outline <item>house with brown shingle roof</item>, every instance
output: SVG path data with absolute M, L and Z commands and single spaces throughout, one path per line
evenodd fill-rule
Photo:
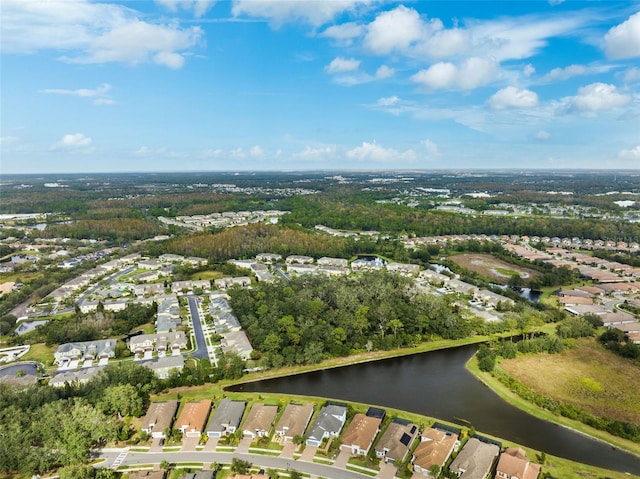
M 419 433 L 418 428 L 415 424 L 401 419 L 394 419 L 389 425 L 375 446 L 376 456 L 380 458 L 384 458 L 384 462 L 395 463 L 399 463 L 403 462 L 408 453 L 415 438 Z
M 213 402 L 210 400 L 202 400 L 198 402 L 187 402 L 184 406 L 175 424 L 176 429 L 180 430 L 186 437 L 199 437 L 202 433 Z
M 274 405 L 267 405 L 260 403 L 256 403 L 251 409 L 244 423 L 243 430 L 243 435 L 253 437 L 251 438 L 268 436 L 278 411 L 278 407 Z
M 357 413 L 342 436 L 342 445 L 340 446 L 342 450 L 351 451 L 352 454 L 366 455 L 368 452 L 376 436 L 379 431 L 382 420 L 379 418 L 367 416 L 361 413 Z
M 495 479 L 537 479 L 541 469 L 540 465 L 532 463 L 526 459 L 525 451 L 521 448 L 507 448 L 500 456 L 497 467 Z
M 308 425 L 313 413 L 313 406 L 310 404 L 304 404 L 300 405 L 296 404 L 288 404 L 276 426 L 275 431 L 278 436 L 282 436 L 285 442 L 289 442 L 296 436 L 302 436 Z
M 441 470 L 452 453 L 459 446 L 458 435 L 452 432 L 433 428 L 429 428 L 423 431 L 420 443 L 415 450 L 412 461 L 414 471 L 422 474 L 430 478 L 433 466 L 438 466 Z
M 164 402 L 155 402 L 151 403 L 143 420 L 141 428 L 144 432 L 149 433 L 154 438 L 165 438 L 165 430 L 170 429 L 174 417 L 178 407 L 178 400 L 171 400 Z

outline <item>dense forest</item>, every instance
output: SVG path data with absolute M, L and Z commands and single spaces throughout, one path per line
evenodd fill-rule
M 283 224 L 299 224 L 312 229 L 317 223 L 337 229 L 373 231 L 420 236 L 457 235 L 461 234 L 514 235 L 574 237 L 607 240 L 640 241 L 640 225 L 626 222 L 589 219 L 577 219 L 524 216 L 497 217 L 488 215 L 467 215 L 396 205 L 356 203 L 344 201 L 333 201 L 321 196 L 289 198 L 285 202 L 291 209 L 292 213 L 282 218 Z
M 63 388 L 56 388 L 46 385 L 36 384 L 27 388 L 16 388 L 6 385 L 0 386 L 0 471 L 10 474 L 32 474 L 50 471 L 56 468 L 89 462 L 90 448 L 117 440 L 128 440 L 134 432 L 124 418 L 142 415 L 148 406 L 150 392 L 158 390 L 159 384 L 150 369 L 130 363 L 122 363 L 116 366 L 109 366 L 97 376 L 84 385 L 73 384 Z
M 344 356 L 356 351 L 412 346 L 433 338 L 461 338 L 484 332 L 490 327 L 500 328 L 505 325 L 488 325 L 482 320 L 465 316 L 459 309 L 454 297 L 423 294 L 415 290 L 410 279 L 385 272 L 372 272 L 354 277 L 330 278 L 316 277 L 294 277 L 289 283 L 259 284 L 253 289 L 234 288 L 230 292 L 232 306 L 255 349 L 263 353 L 265 365 L 271 367 L 286 365 L 315 363 L 330 357 Z

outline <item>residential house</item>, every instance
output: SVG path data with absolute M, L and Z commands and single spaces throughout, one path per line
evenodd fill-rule
M 149 434 L 154 438 L 165 438 L 165 431 L 171 428 L 174 417 L 178 407 L 178 400 L 169 400 L 171 401 L 159 402 L 152 402 L 149 406 L 148 410 L 142 421 L 141 430 Z
M 245 401 L 235 401 L 228 398 L 224 398 L 220 402 L 214 413 L 207 424 L 206 431 L 208 437 L 220 437 L 225 436 L 230 433 L 234 433 L 239 426 L 246 406 Z
M 212 401 L 207 399 L 196 402 L 187 402 L 184 406 L 175 424 L 176 429 L 180 430 L 186 437 L 199 437 L 203 433 L 204 427 L 212 405 Z
M 149 284 L 144 284 L 134 285 L 132 288 L 133 293 L 138 297 L 142 297 L 148 295 L 161 295 L 165 292 L 164 283 L 151 283 Z
M 86 383 L 93 378 L 104 369 L 104 366 L 85 368 L 78 370 L 61 372 L 57 374 L 49 380 L 49 385 L 55 387 L 63 387 L 67 383 L 71 384 L 75 382 L 82 384 Z
M 288 404 L 283 413 L 275 428 L 275 433 L 283 438 L 285 442 L 289 442 L 296 436 L 302 436 L 307 427 L 313 413 L 313 406 L 310 404 Z
M 319 272 L 317 266 L 312 264 L 293 263 L 287 265 L 287 273 L 294 273 L 299 275 L 308 274 L 316 274 Z
M 237 285 L 243 287 L 247 287 L 251 286 L 251 278 L 247 276 L 242 276 L 238 277 L 229 277 L 221 278 L 214 280 L 214 285 L 216 289 L 223 291 L 232 286 Z
M 137 363 L 152 370 L 158 379 L 167 379 L 173 370 L 180 372 L 184 367 L 184 360 L 183 356 L 178 354 L 178 355 L 167 356 L 141 361 Z
M 436 428 L 427 428 L 421 435 L 421 442 L 414 451 L 412 461 L 414 471 L 420 473 L 429 478 L 433 477 L 432 471 L 436 465 L 441 471 L 450 456 L 459 445 L 458 438 L 458 434 L 444 429 Z
M 195 266 L 195 267 L 207 265 L 208 261 L 207 259 L 199 257 L 188 257 L 184 259 L 183 263 L 190 266 Z
M 285 261 L 287 265 L 294 264 L 294 263 L 301 264 L 311 264 L 314 262 L 314 258 L 309 256 L 297 255 L 291 255 L 287 257 Z
M 343 258 L 322 257 L 317 260 L 317 264 L 321 266 L 331 266 L 344 268 L 348 267 L 348 260 Z
M 187 345 L 187 339 L 184 331 L 176 331 L 174 332 L 166 332 L 160 333 L 139 335 L 130 337 L 129 342 L 129 349 L 137 356 L 141 356 L 155 351 L 161 356 L 169 352 L 173 354 L 179 354 L 180 349 L 186 349 Z
M 250 359 L 251 353 L 253 349 L 244 331 L 231 331 L 224 334 L 221 342 L 221 346 L 224 353 L 232 352 L 238 354 L 242 359 L 246 360 Z
M 225 333 L 235 331 L 239 331 L 242 329 L 241 325 L 239 321 L 235 315 L 229 312 L 219 312 L 214 317 L 214 327 L 217 334 L 221 335 Z
M 190 292 L 199 289 L 207 293 L 210 289 L 211 285 L 210 281 L 206 280 L 194 280 L 192 281 L 174 281 L 171 286 L 172 292 L 177 294 L 185 291 Z
M 158 270 L 163 267 L 162 263 L 156 260 L 148 259 L 150 260 L 145 260 L 139 261 L 136 266 L 140 269 L 154 270 Z
M 398 463 L 402 463 L 405 459 L 419 431 L 417 426 L 411 422 L 400 419 L 394 419 L 389 425 L 375 446 L 376 456 L 380 458 L 384 458 L 384 462 Z
M 134 471 L 128 472 L 129 479 L 164 479 L 165 477 L 166 471 L 162 470 L 142 470 L 138 471 Z
M 106 359 L 115 357 L 115 353 L 116 339 L 109 339 L 105 340 L 99 340 L 82 342 L 66 343 L 59 346 L 54 354 L 54 364 L 61 364 L 63 360 L 85 360 Z
M 376 436 L 379 431 L 382 420 L 376 417 L 371 417 L 361 413 L 355 415 L 342 437 L 341 450 L 351 451 L 351 454 L 366 455 L 368 452 Z
M 278 411 L 278 407 L 274 405 L 267 405 L 260 403 L 255 403 L 244 422 L 243 429 L 243 436 L 250 436 L 253 440 L 257 437 L 263 437 L 268 436 Z
M 408 264 L 392 262 L 386 265 L 388 271 L 410 276 L 417 275 L 420 271 L 420 266 L 416 264 Z
M 346 420 L 347 406 L 332 404 L 326 404 L 319 412 L 317 417 L 309 431 L 306 442 L 307 445 L 319 447 L 323 440 L 332 436 L 337 437 L 342 429 Z
M 170 295 L 158 299 L 156 326 L 156 332 L 161 333 L 172 331 L 175 331 L 177 327 L 181 324 L 180 311 L 180 307 L 178 299 L 176 295 Z
M 355 260 L 351 263 L 351 269 L 355 271 L 360 270 L 380 270 L 386 267 L 386 261 L 378 257 L 374 257 L 373 259 L 363 258 L 359 258 Z
M 471 437 L 460 451 L 449 467 L 450 471 L 456 474 L 460 479 L 487 479 L 500 452 L 500 447 L 494 444 L 483 442 L 475 437 Z
M 182 263 L 184 260 L 184 256 L 175 254 L 161 254 L 158 259 L 162 262 L 165 263 Z
M 532 463 L 526 459 L 526 452 L 521 448 L 507 448 L 500 456 L 496 470 L 495 479 L 536 479 L 540 473 L 541 469 L 540 465 Z
M 256 255 L 256 259 L 258 262 L 267 263 L 274 263 L 282 260 L 282 256 L 280 254 L 268 253 L 261 253 Z

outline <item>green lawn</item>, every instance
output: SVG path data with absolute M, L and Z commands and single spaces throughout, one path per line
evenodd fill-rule
M 47 367 L 52 365 L 54 360 L 54 353 L 58 347 L 52 346 L 47 346 L 41 343 L 31 345 L 28 353 L 20 359 L 27 361 L 34 361 L 42 363 Z

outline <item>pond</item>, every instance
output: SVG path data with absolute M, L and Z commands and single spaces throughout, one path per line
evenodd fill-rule
M 461 425 L 472 426 L 477 430 L 522 444 L 550 454 L 609 469 L 640 475 L 640 458 L 566 428 L 534 417 L 508 404 L 466 370 L 465 364 L 476 351 L 476 345 L 456 348 L 370 362 L 279 378 L 242 384 L 234 387 L 233 391 L 254 392 L 285 393 L 346 400 L 400 409 L 450 421 Z

